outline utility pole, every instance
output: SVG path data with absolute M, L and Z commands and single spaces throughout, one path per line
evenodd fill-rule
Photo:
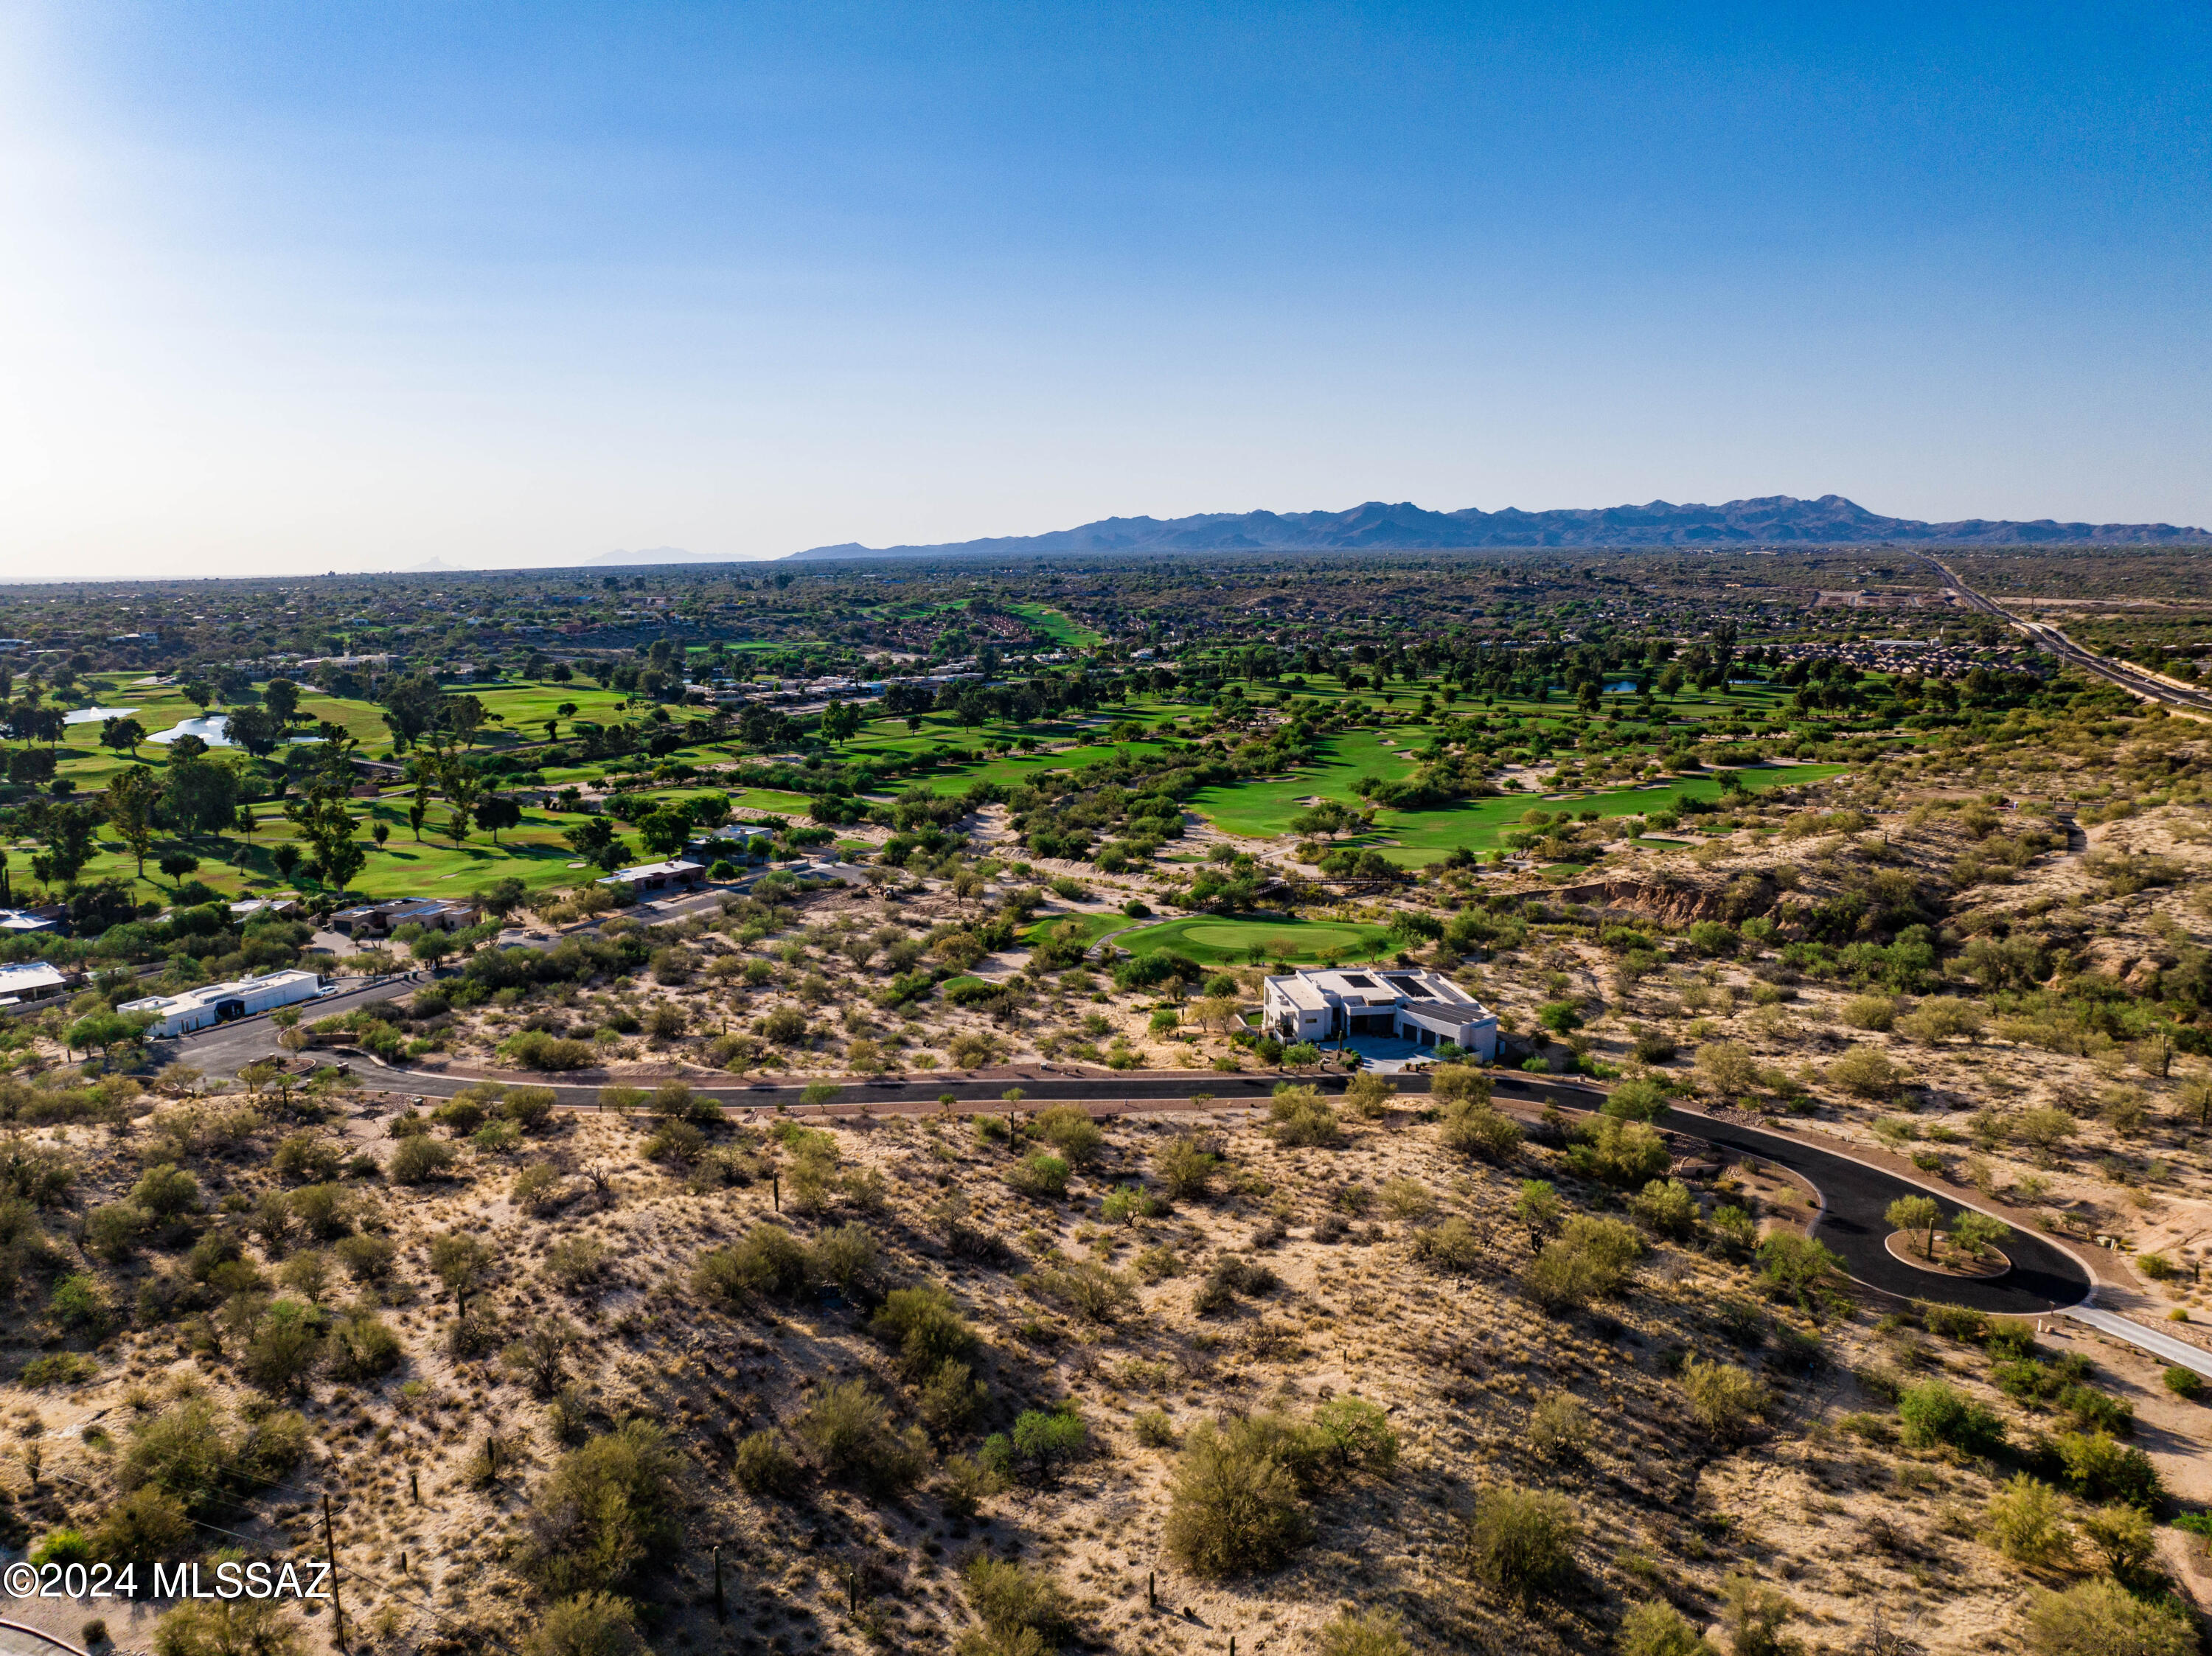
M 330 1572 L 337 1646 L 342 1654 L 346 1652 L 343 1610 L 339 1590 L 329 1494 L 326 1489 L 321 1496 L 326 1549 L 326 1560 Z

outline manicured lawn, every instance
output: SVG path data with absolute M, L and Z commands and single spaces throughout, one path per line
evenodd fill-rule
M 1076 622 L 1060 611 L 1035 602 L 1007 604 L 1008 612 L 1021 616 L 1036 629 L 1047 634 L 1055 645 L 1064 648 L 1085 649 L 1102 642 L 1101 635 Z
M 1403 867 L 1420 867 L 1442 859 L 1460 846 L 1480 852 L 1490 850 L 1532 810 L 1574 814 L 1593 810 L 1602 818 L 1657 812 L 1685 798 L 1717 801 L 1721 792 L 1717 782 L 1709 778 L 1674 779 L 1656 786 L 1615 789 L 1555 800 L 1522 795 L 1468 801 L 1449 809 L 1419 812 L 1377 811 L 1376 839 L 1396 841 L 1377 846 L 1382 857 Z M 1741 773 L 1747 789 L 1753 792 L 1826 779 L 1846 767 L 1835 765 L 1803 765 L 1743 770 Z
M 1391 729 L 1389 744 L 1375 731 L 1353 731 L 1322 738 L 1318 744 L 1320 761 L 1279 779 L 1255 780 L 1198 791 L 1187 803 L 1227 832 L 1252 836 L 1273 836 L 1289 833 L 1291 821 L 1307 808 L 1304 801 L 1316 796 L 1350 804 L 1358 803 L 1353 784 L 1370 775 L 1395 781 L 1416 768 L 1408 751 L 1426 744 L 1432 732 L 1425 726 L 1407 725 Z
M 1026 757 L 1016 755 L 928 771 L 896 780 L 897 789 L 919 785 L 940 794 L 962 794 L 978 781 L 986 781 L 1011 789 L 1029 782 L 1048 787 L 1052 772 L 1068 773 L 1059 779 L 1072 783 L 1073 772 L 1112 758 L 1124 751 L 1144 756 L 1164 751 L 1163 743 L 1135 742 L 1111 746 L 1094 744 Z
M 1255 948 L 1266 961 L 1279 959 L 1297 962 L 1380 958 L 1394 951 L 1387 928 L 1360 923 L 1304 919 L 1193 916 L 1125 935 L 1115 945 L 1139 955 L 1167 949 L 1204 964 L 1252 964 Z
M 453 895 L 504 877 L 518 878 L 530 888 L 580 883 L 592 870 L 568 866 L 575 857 L 561 838 L 562 830 L 579 819 L 528 810 L 518 828 L 503 832 L 497 846 L 478 830 L 459 847 L 437 831 L 450 816 L 442 803 L 433 804 L 422 844 L 416 843 L 407 826 L 404 796 L 358 803 L 364 823 L 381 819 L 392 829 L 386 848 L 378 851 L 362 837 L 368 859 L 349 890 L 371 897 Z M 223 893 L 242 895 L 294 888 L 280 874 L 270 853 L 279 844 L 295 843 L 289 822 L 266 804 L 256 810 L 258 826 L 240 867 L 237 859 L 244 842 L 236 835 L 197 840 L 189 848 L 202 864 L 191 877 Z M 111 876 L 132 881 L 136 861 L 119 842 L 106 840 L 79 877 L 86 884 Z M 169 901 L 172 888 L 155 870 L 159 854 L 181 846 L 165 838 L 148 862 L 149 878 L 134 883 L 134 895 L 140 900 Z M 27 859 L 27 843 L 10 858 L 20 869 Z
M 1122 914 L 1087 913 L 1046 916 L 1024 930 L 1020 935 L 1023 943 L 1032 947 L 1048 935 L 1054 937 L 1077 936 L 1088 946 L 1107 932 L 1138 924 Z

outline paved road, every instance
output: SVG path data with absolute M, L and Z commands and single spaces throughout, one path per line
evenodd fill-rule
M 2040 647 L 2077 668 L 2109 681 L 2139 696 L 2170 706 L 2212 713 L 2212 694 L 2182 687 L 2147 673 L 2131 664 L 2087 650 L 2055 626 L 2023 621 L 1991 600 L 1966 586 L 1946 565 L 1928 554 L 1915 554 L 1937 573 L 1947 586 L 1966 606 L 2014 628 Z
M 2153 1328 L 2149 1328 L 2112 1311 L 2089 1307 L 2075 1307 L 2069 1309 L 2065 1314 L 2105 1333 L 2129 1342 L 2173 1365 L 2185 1368 L 2212 1379 L 2212 1354 Z
M 2094 1286 L 2087 1271 L 2072 1255 L 2041 1236 L 2015 1229 L 2006 1246 L 2014 1270 L 1995 1282 L 1968 1282 L 1917 1271 L 1887 1253 L 1885 1210 L 1899 1195 L 1934 1196 L 1948 1219 L 1961 1206 L 1945 1192 L 1799 1141 L 1785 1132 L 1760 1130 L 1678 1111 L 1666 1123 L 1670 1131 L 1771 1162 L 1806 1178 L 1821 1192 L 1824 1205 L 1815 1233 L 1841 1256 L 1852 1277 L 1897 1295 L 1942 1300 L 1992 1313 L 2030 1316 L 2085 1303 Z M 1083 1102 L 1104 1115 L 1193 1108 L 1194 1097 L 1206 1095 L 1201 1109 L 1252 1107 L 1266 1102 L 1279 1077 L 1274 1073 L 1194 1073 L 1190 1075 L 1070 1076 L 1043 1074 L 1014 1079 L 882 1080 L 845 1083 L 817 1107 L 825 1113 L 907 1113 L 934 1111 L 946 1095 L 969 1107 L 1001 1102 L 1009 1088 L 1019 1087 L 1026 1108 L 1060 1101 Z M 183 1038 L 179 1055 L 204 1071 L 223 1073 L 268 1054 L 273 1042 L 264 1018 Z M 1588 1110 L 1602 1098 L 1595 1089 L 1503 1072 L 1493 1078 L 1499 1101 Z M 763 1081 L 697 1089 L 728 1108 L 799 1107 L 802 1088 L 787 1083 Z M 446 1097 L 471 1083 L 467 1078 L 368 1068 L 363 1077 L 403 1093 Z M 319 1013 L 408 992 L 415 985 L 402 980 L 318 1004 Z M 556 1102 L 574 1108 L 596 1106 L 597 1086 L 554 1083 Z M 1328 1093 L 1342 1090 L 1343 1075 L 1302 1077 Z M 1425 1076 L 1395 1077 L 1401 1091 L 1419 1095 L 1428 1089 Z
M 1741 1126 L 1677 1111 L 1666 1119 L 1667 1129 L 1730 1149 L 1757 1156 L 1806 1178 L 1820 1191 L 1824 1205 L 1814 1234 L 1843 1258 L 1848 1274 L 1863 1283 L 1899 1295 L 1941 1301 L 1995 1313 L 2032 1316 L 2087 1301 L 2094 1286 L 2087 1270 L 2071 1255 L 2041 1236 L 2015 1228 L 2002 1246 L 2014 1265 L 2008 1276 L 1988 1282 L 1966 1281 L 1922 1272 L 1890 1255 L 1885 1241 L 1893 1228 L 1882 1216 L 1890 1203 L 1903 1195 L 1924 1194 L 1936 1198 L 1947 1222 L 1962 1209 L 1942 1192 L 1792 1139 L 1789 1134 Z M 1513 1078 L 1504 1078 L 1498 1086 L 1501 1097 L 1513 1096 Z

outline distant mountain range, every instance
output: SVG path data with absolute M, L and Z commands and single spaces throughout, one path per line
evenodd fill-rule
M 817 547 L 790 555 L 803 560 L 929 556 L 1075 555 L 1287 550 L 1437 550 L 1475 549 L 1867 543 L 1888 542 L 1960 545 L 2116 544 L 2148 545 L 2212 543 L 2212 531 L 2163 524 L 2106 524 L 1972 519 L 1935 524 L 1879 515 L 1838 494 L 1808 500 L 1784 495 L 1738 500 L 1716 506 L 1660 502 L 1608 508 L 1434 512 L 1407 503 L 1369 502 L 1344 512 L 1207 513 L 1164 520 L 1147 517 L 1113 518 L 1041 535 L 872 549 L 855 543 Z M 673 561 L 641 554 L 611 554 L 597 561 Z

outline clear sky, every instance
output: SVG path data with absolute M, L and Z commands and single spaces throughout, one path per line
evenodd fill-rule
M 817 543 L 921 542 L 1046 531 L 1110 514 L 1344 507 L 1367 499 L 1525 509 L 1838 491 L 1884 513 L 2211 523 L 2212 9 L 2198 3 L 1643 6 L 1042 4 L 275 3 L 0 3 L 0 578 L 575 562 L 618 547 L 767 557 Z

